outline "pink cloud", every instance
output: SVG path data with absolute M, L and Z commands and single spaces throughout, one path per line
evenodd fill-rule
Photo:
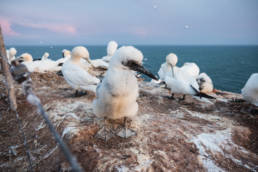
M 20 35 L 20 34 L 16 32 L 11 28 L 11 24 L 9 20 L 5 18 L 1 17 L 0 18 L 0 24 L 3 31 L 3 34 L 10 36 L 16 36 Z
M 142 27 L 136 27 L 138 28 L 134 28 L 131 32 L 133 34 L 138 36 L 142 36 L 143 37 L 148 35 L 148 30 Z
M 53 32 L 61 33 L 76 34 L 76 30 L 77 31 L 75 27 L 71 25 L 65 24 L 57 24 L 59 23 L 55 24 L 49 23 L 45 24 L 37 23 L 39 24 L 29 23 L 20 23 L 19 21 L 19 24 L 25 26 L 25 27 L 29 27 L 39 29 L 46 29 Z

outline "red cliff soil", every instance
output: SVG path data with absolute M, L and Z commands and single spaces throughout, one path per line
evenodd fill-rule
M 63 78 L 53 73 L 40 74 L 35 72 L 32 76 L 35 92 L 41 101 L 52 122 L 71 150 L 85 171 L 213 171 L 258 171 L 258 108 L 246 102 L 232 102 L 232 98 L 241 98 L 239 94 L 219 91 L 215 94 L 216 100 L 199 99 L 191 96 L 186 96 L 186 101 L 171 100 L 167 98 L 169 92 L 165 89 L 156 87 L 148 83 L 140 81 L 140 95 L 138 99 L 139 109 L 138 115 L 130 124 L 130 128 L 136 131 L 137 135 L 124 140 L 115 134 L 122 126 L 122 121 L 108 121 L 108 127 L 110 131 L 110 139 L 106 141 L 98 137 L 98 133 L 103 126 L 103 119 L 98 118 L 93 114 L 91 105 L 95 95 L 91 93 L 81 97 L 74 97 L 74 91 L 66 83 Z M 22 93 L 21 86 L 16 85 L 17 89 L 18 112 L 21 118 L 31 154 L 34 171 L 67 171 L 71 170 L 64 156 L 58 147 L 44 121 L 37 113 L 35 108 L 27 103 Z M 23 139 L 19 131 L 15 115 L 9 111 L 3 76 L 0 76 L 0 171 L 28 171 L 28 162 L 23 145 Z

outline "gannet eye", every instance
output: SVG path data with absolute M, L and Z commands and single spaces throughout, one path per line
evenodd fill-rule
M 205 79 L 204 78 L 200 78 L 201 83 L 202 82 L 205 82 Z
M 130 67 L 128 68 L 133 69 L 137 66 L 138 66 L 140 65 L 136 62 L 132 60 L 128 60 L 130 61 L 124 61 L 121 63 L 125 66 Z

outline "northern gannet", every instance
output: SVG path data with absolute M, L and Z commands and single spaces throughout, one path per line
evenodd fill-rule
M 69 50 L 63 49 L 62 52 L 62 58 L 61 58 L 56 61 L 58 64 L 62 64 L 63 63 L 69 59 L 71 58 L 71 52 Z
M 112 59 L 111 58 L 117 49 L 118 45 L 117 42 L 113 41 L 111 41 L 108 43 L 107 50 L 107 56 L 102 57 L 102 60 L 106 61 L 104 62 L 108 62 Z
M 89 61 L 89 54 L 88 50 L 84 47 L 80 46 L 76 46 L 78 47 L 73 48 L 71 58 L 66 61 L 65 62 L 62 67 L 62 73 L 65 79 L 69 85 L 73 87 L 76 91 L 76 96 L 79 90 L 91 91 L 95 93 L 97 85 L 100 81 L 99 79 L 89 74 L 86 67 L 85 66 L 81 61 L 81 59 L 86 59 L 84 60 Z
M 48 72 L 53 72 L 60 71 L 62 67 L 60 66 L 59 66 L 58 62 L 54 61 L 50 59 L 40 60 L 33 61 L 31 54 L 27 53 L 23 53 L 17 60 L 21 63 L 23 63 L 27 68 L 29 72 L 37 72 L 41 73 Z
M 255 105 L 256 106 L 258 106 L 258 73 L 253 73 L 248 80 L 243 88 L 242 87 L 241 93 L 243 97 L 243 99 Z
M 127 118 L 131 118 L 137 114 L 138 110 L 138 105 L 136 101 L 139 93 L 138 86 L 137 78 L 135 76 L 135 70 L 157 80 L 157 79 L 153 74 L 149 72 L 142 66 L 143 54 L 137 49 L 131 46 L 123 46 L 116 51 L 111 60 L 109 68 L 104 78 L 97 88 L 96 98 L 93 103 L 93 111 L 97 116 L 112 119 L 117 119 L 124 118 L 124 129 L 118 133 L 119 136 L 127 138 L 128 136 L 127 130 L 126 123 Z
M 177 65 L 178 57 L 175 55 L 177 54 L 171 53 L 167 55 L 166 58 L 166 63 L 163 63 L 160 68 L 158 74 L 160 78 L 161 81 L 165 81 L 166 76 L 174 77 L 172 75 L 173 73 L 172 68 L 174 68 L 174 70 L 177 70 L 176 63 Z
M 200 92 L 205 93 L 209 93 L 213 92 L 213 87 L 214 89 L 213 84 L 211 79 L 206 73 L 202 73 L 197 77 L 196 81 L 197 80 L 199 86 Z
M 171 69 L 172 77 L 166 74 L 165 81 L 165 82 L 170 89 L 170 90 L 172 93 L 171 98 L 174 99 L 174 93 L 179 93 L 183 94 L 183 97 L 179 100 L 184 100 L 186 94 L 192 95 L 209 98 L 213 99 L 214 98 L 210 96 L 200 92 L 200 89 L 197 81 L 195 75 L 194 77 L 195 70 L 192 74 L 190 70 L 190 69 L 192 65 L 184 65 L 183 67 L 179 68 L 176 68 L 176 62 L 178 61 L 174 61 L 174 62 L 172 65 L 172 71 Z M 187 67 L 188 68 L 183 68 L 184 66 Z
M 45 52 L 42 57 L 41 60 L 47 60 L 49 56 L 49 53 L 47 52 Z
M 10 47 L 10 49 L 6 51 L 8 62 L 10 65 L 12 61 L 15 60 L 15 56 L 17 52 L 17 50 L 16 49 L 12 47 L 11 49 Z
M 200 70 L 197 64 L 195 63 L 191 63 L 187 62 L 179 69 L 181 70 L 188 74 L 189 75 L 193 76 L 193 77 L 197 78 L 199 75 Z

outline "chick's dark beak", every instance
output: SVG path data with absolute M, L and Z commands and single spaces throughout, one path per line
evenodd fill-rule
M 141 73 L 144 74 L 149 77 L 153 79 L 158 80 L 158 78 L 153 74 L 146 69 L 141 65 L 138 64 L 133 61 L 128 61 L 125 65 L 129 67 L 130 69 Z

